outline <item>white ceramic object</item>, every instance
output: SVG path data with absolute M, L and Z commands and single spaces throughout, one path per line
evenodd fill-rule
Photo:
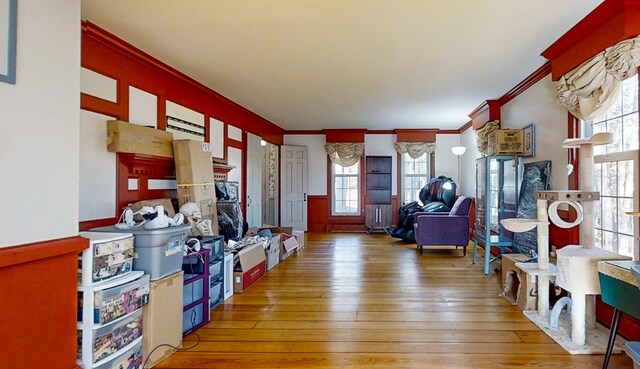
M 583 207 L 580 203 L 573 201 L 555 201 L 549 206 L 548 211 L 548 215 L 551 222 L 557 226 L 561 228 L 568 229 L 580 224 L 583 220 Z M 576 212 L 576 220 L 570 223 L 562 220 L 558 213 L 558 206 L 561 204 L 566 204 L 573 208 Z
M 538 225 L 539 221 L 535 219 L 521 219 L 512 218 L 508 219 L 503 219 L 500 221 L 504 228 L 512 232 L 517 233 L 526 232 L 533 229 Z

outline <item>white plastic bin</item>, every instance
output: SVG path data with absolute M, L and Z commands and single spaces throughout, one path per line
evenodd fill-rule
M 93 323 L 103 325 L 108 323 L 140 308 L 148 302 L 149 294 L 149 275 L 144 275 L 138 279 L 112 288 L 93 291 L 94 310 L 93 315 L 94 316 Z M 85 291 L 78 291 L 78 299 L 79 303 L 78 312 L 78 321 L 83 322 L 82 311 L 83 307 L 80 302 Z M 85 293 L 92 293 L 88 289 Z
M 133 234 L 120 231 L 107 234 L 95 232 L 80 232 L 80 236 L 89 239 L 90 243 L 90 247 L 82 251 L 81 256 L 78 261 L 78 284 L 86 286 L 94 285 L 112 278 L 124 276 L 132 270 L 134 251 Z
M 104 364 L 95 367 L 95 369 L 141 369 L 143 364 L 142 347 L 142 341 L 140 341 L 134 347 L 120 355 L 116 357 L 111 361 L 109 361 Z
M 189 225 L 181 226 L 150 230 L 142 228 L 134 228 L 126 231 L 133 233 L 134 237 L 134 250 L 133 269 L 143 271 L 150 275 L 150 281 L 158 280 L 182 270 L 183 249 L 190 229 Z M 112 226 L 92 229 L 92 231 L 99 232 L 118 232 L 119 230 Z

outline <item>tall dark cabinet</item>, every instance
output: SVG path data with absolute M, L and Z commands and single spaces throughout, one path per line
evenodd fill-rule
M 392 156 L 366 156 L 366 171 L 365 186 L 366 192 L 365 215 L 365 223 L 368 234 L 375 229 L 380 229 L 389 234 L 392 223 L 391 189 L 392 183 Z

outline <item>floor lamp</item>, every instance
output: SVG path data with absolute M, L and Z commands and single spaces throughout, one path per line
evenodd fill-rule
M 451 148 L 452 153 L 457 157 L 457 180 L 459 181 L 459 185 L 463 184 L 462 183 L 461 179 L 460 162 L 460 158 L 466 151 L 466 147 L 462 146 L 456 146 Z

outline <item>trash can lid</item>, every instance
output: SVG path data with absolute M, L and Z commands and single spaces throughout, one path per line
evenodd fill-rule
M 625 350 L 628 356 L 631 357 L 635 364 L 640 364 L 640 342 L 627 342 L 625 345 Z

